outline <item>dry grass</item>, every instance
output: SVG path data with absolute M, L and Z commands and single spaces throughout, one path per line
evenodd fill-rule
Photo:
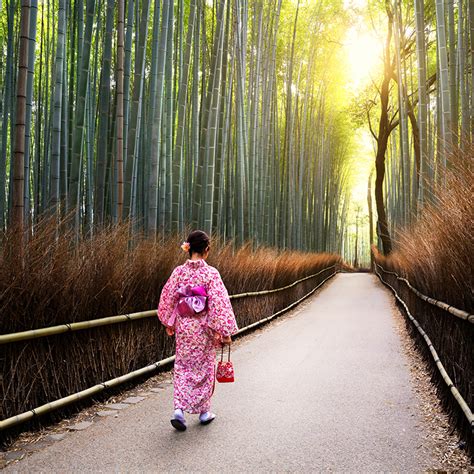
M 472 203 L 474 186 L 474 169 L 473 165 L 474 149 L 463 157 L 458 158 L 447 173 L 446 185 L 435 190 L 435 198 L 433 204 L 426 206 L 417 222 L 410 229 L 404 229 L 399 233 L 395 250 L 390 256 L 385 257 L 375 252 L 376 260 L 387 269 L 407 278 L 421 292 L 472 314 L 474 309 L 472 272 L 474 248 L 474 207 Z M 406 286 L 391 275 L 384 274 L 384 278 L 394 287 L 408 305 L 410 311 L 420 323 L 429 336 L 450 376 L 470 407 L 474 409 L 474 325 L 460 319 L 417 298 Z M 437 382 L 439 394 L 454 423 L 458 426 L 467 440 L 470 451 L 474 456 L 474 437 L 462 413 L 458 408 L 433 364 L 433 377 Z M 425 343 L 420 339 L 420 346 L 424 349 L 426 359 L 431 359 Z M 414 330 L 413 335 L 418 338 L 418 333 Z
M 163 285 L 174 267 L 185 261 L 186 255 L 178 248 L 184 236 L 159 238 L 157 243 L 135 235 L 132 243 L 127 225 L 106 229 L 89 238 L 77 242 L 70 227 L 63 222 L 58 236 L 54 223 L 45 221 L 36 227 L 25 246 L 22 259 L 18 257 L 17 235 L 4 235 L 1 242 L 0 257 L 0 334 L 156 308 Z M 166 336 L 156 318 L 147 319 L 4 345 L 0 357 L 2 398 L 0 418 L 6 418 L 149 364 L 172 354 L 172 340 Z M 253 250 L 250 243 L 235 251 L 230 243 L 224 244 L 213 238 L 209 263 L 218 268 L 230 294 L 280 287 L 339 262 L 340 258 L 334 255 L 281 252 L 265 248 Z M 252 297 L 234 301 L 234 308 L 240 328 L 271 314 L 299 298 L 327 276 L 326 272 L 320 276 L 302 283 L 291 289 L 266 297 Z

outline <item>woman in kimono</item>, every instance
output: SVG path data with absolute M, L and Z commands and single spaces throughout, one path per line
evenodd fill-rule
M 223 344 L 231 344 L 231 337 L 238 329 L 228 293 L 217 270 L 204 262 L 209 253 L 209 238 L 205 232 L 197 230 L 191 233 L 181 247 L 189 253 L 189 259 L 182 265 L 175 268 L 162 290 L 158 310 L 158 317 L 165 326 L 168 336 L 176 336 L 176 355 L 174 367 L 174 415 L 171 421 L 172 426 L 179 431 L 186 431 L 185 413 L 198 414 L 201 424 L 208 424 L 216 417 L 210 410 L 210 400 L 214 390 L 216 346 Z

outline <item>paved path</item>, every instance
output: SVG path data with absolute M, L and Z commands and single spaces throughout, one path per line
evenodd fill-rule
M 210 426 L 199 426 L 196 416 L 188 417 L 188 430 L 183 433 L 173 431 L 169 423 L 172 401 L 172 386 L 121 412 L 118 417 L 101 419 L 85 430 L 71 435 L 7 468 L 6 470 L 58 472 L 72 471 L 131 472 L 195 471 L 206 472 L 302 472 L 327 470 L 361 472 L 374 471 L 419 471 L 431 465 L 420 446 L 424 437 L 407 366 L 392 319 L 391 296 L 371 274 L 340 274 L 296 315 L 282 320 L 237 345 L 234 354 L 237 383 L 218 386 L 212 406 L 218 417 Z

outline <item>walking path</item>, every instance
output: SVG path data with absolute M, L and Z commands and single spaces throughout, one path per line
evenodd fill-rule
M 410 380 L 408 362 L 402 353 L 400 340 L 393 323 L 391 296 L 370 274 L 340 274 L 294 316 L 282 320 L 238 344 L 233 355 L 237 383 L 217 386 L 212 407 L 219 417 L 209 426 L 200 426 L 196 416 L 188 416 L 188 430 L 183 433 L 174 431 L 169 422 L 172 406 L 172 385 L 166 385 L 164 389 L 118 413 L 118 417 L 105 417 L 84 430 L 71 435 L 7 467 L 6 471 L 23 471 L 68 472 L 72 471 L 129 472 L 197 471 L 202 472 L 300 472 L 330 470 L 343 471 L 420 471 L 430 467 L 430 455 L 422 446 L 425 433 Z

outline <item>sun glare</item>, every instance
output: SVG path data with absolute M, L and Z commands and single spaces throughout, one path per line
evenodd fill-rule
M 379 67 L 381 60 L 382 45 L 380 39 L 368 31 L 362 31 L 358 28 L 352 28 L 348 30 L 344 45 L 347 56 L 347 61 L 349 68 L 349 82 L 352 89 L 360 89 L 367 85 L 374 73 Z

